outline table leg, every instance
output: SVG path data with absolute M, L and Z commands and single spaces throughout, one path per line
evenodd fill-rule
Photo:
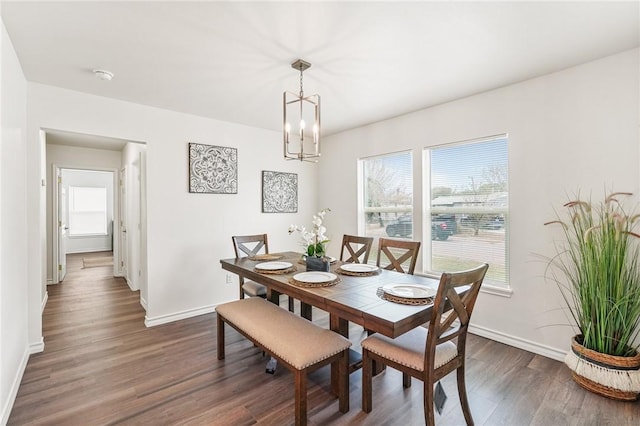
M 279 292 L 270 288 L 267 288 L 267 300 L 274 304 L 279 305 L 280 299 L 280 295 L 283 294 Z
M 310 305 L 306 303 L 301 302 L 301 312 L 300 316 L 310 321 L 312 321 L 312 305 Z
M 330 314 L 330 329 L 335 332 L 347 338 L 349 337 L 349 325 L 348 321 L 341 318 L 333 314 Z M 336 395 L 338 395 L 339 387 L 339 377 L 337 369 L 331 369 L 331 384 L 332 392 Z M 349 372 L 352 372 L 351 367 L 352 360 L 349 358 Z M 350 356 L 353 351 L 349 350 Z

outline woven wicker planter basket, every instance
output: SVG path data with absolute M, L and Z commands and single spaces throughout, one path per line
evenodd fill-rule
M 612 399 L 626 401 L 636 401 L 640 395 L 640 352 L 631 357 L 612 356 L 588 349 L 581 344 L 581 336 L 575 336 L 571 343 L 571 352 L 567 355 L 566 364 L 571 368 L 574 381 L 587 390 Z M 592 377 L 584 377 L 589 375 Z

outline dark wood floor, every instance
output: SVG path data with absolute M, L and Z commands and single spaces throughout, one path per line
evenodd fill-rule
M 82 255 L 69 255 L 68 274 L 63 284 L 48 287 L 49 299 L 43 318 L 45 351 L 30 358 L 9 421 L 10 425 L 42 424 L 59 425 L 251 425 L 284 425 L 293 423 L 293 377 L 286 369 L 278 369 L 275 375 L 264 374 L 266 358 L 233 330 L 227 328 L 227 359 L 219 362 L 216 357 L 215 313 L 146 329 L 138 293 L 130 291 L 123 279 L 112 278 L 112 267 L 82 268 Z M 590 394 L 573 383 L 567 370 L 561 363 L 479 337 L 471 335 L 468 350 L 467 384 L 471 408 L 477 425 L 640 425 L 640 403 L 619 403 Z M 389 369 L 374 379 L 374 410 L 369 415 L 361 412 L 361 375 L 358 371 L 350 376 L 351 410 L 345 414 L 339 414 L 337 400 L 329 393 L 329 368 L 324 368 L 311 375 L 309 386 L 309 423 L 313 425 L 418 425 L 423 423 L 422 384 L 414 380 L 412 388 L 403 390 L 401 374 Z M 435 418 L 438 425 L 464 425 L 453 374 L 442 381 L 448 396 L 442 415 Z M 326 327 L 328 322 L 327 314 L 314 310 L 314 321 Z M 363 330 L 353 327 L 352 338 L 356 346 Z

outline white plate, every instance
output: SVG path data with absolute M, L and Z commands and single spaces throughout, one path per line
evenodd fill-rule
M 308 272 L 299 273 L 293 276 L 293 279 L 300 282 L 311 283 L 318 283 L 329 282 L 333 281 L 337 279 L 337 275 L 329 272 L 315 271 Z
M 416 298 L 427 298 L 435 296 L 436 290 L 432 288 L 420 285 L 408 284 L 394 284 L 382 286 L 384 292 L 393 296 L 411 299 Z
M 360 273 L 373 272 L 378 270 L 379 269 L 376 265 L 362 264 L 352 263 L 348 263 L 340 266 L 340 269 L 344 270 L 344 271 Z
M 266 262 L 260 263 L 255 266 L 256 269 L 269 270 L 281 270 L 290 268 L 294 265 L 288 262 L 276 261 L 272 261 L 270 262 Z

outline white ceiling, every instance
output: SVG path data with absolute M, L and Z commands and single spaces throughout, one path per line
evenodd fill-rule
M 305 94 L 321 94 L 323 130 L 325 135 L 518 82 L 639 46 L 640 7 L 637 1 L 617 2 L 296 2 L 14 2 L 2 1 L 0 12 L 28 80 L 79 91 L 277 131 L 282 125 L 282 91 L 299 91 L 299 74 L 289 66 L 298 57 L 313 63 L 304 74 Z M 116 76 L 110 83 L 96 79 L 91 70 L 97 68 L 112 71 Z

